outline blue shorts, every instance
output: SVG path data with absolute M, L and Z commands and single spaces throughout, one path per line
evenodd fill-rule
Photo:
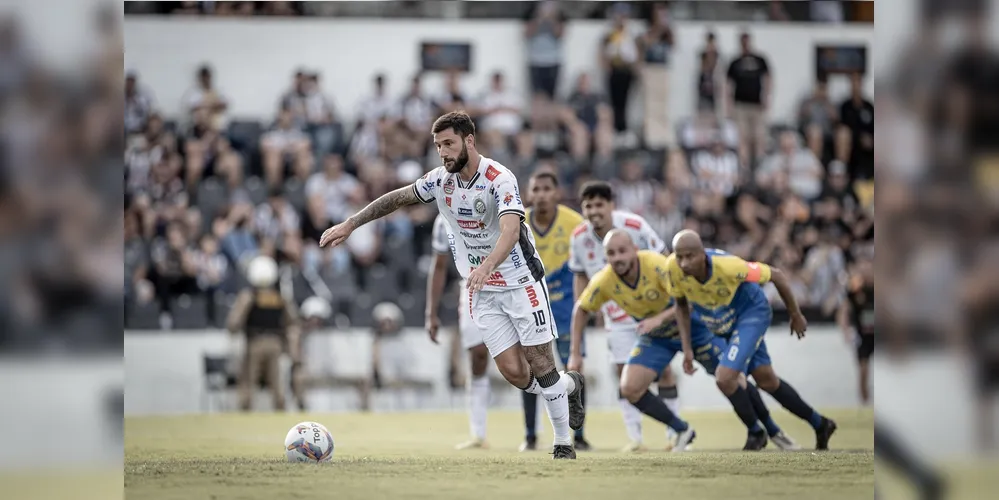
M 627 364 L 634 364 L 645 367 L 659 374 L 668 366 L 677 353 L 682 353 L 682 345 L 679 338 L 640 336 L 637 341 Z M 720 355 L 725 345 L 725 341 L 717 337 L 710 337 L 707 341 L 693 346 L 696 360 L 709 374 L 713 375 L 718 365 Z
M 726 342 L 720 362 L 721 366 L 745 373 L 751 373 L 758 367 L 771 365 L 771 361 L 765 344 L 764 337 L 770 325 L 773 313 L 768 310 L 765 312 L 755 312 L 742 315 L 736 321 L 731 335 L 726 338 Z
M 563 325 L 555 325 L 559 334 L 556 340 L 556 347 L 563 366 L 567 365 L 571 352 L 571 331 L 569 326 Z M 586 352 L 585 332 L 584 332 L 581 348 L 581 353 L 585 358 Z

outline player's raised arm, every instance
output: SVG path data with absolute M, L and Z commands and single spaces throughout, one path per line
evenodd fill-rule
M 353 230 L 369 222 L 383 217 L 403 207 L 423 202 L 418 198 L 416 185 L 410 185 L 395 190 L 383 195 L 343 222 L 326 230 L 321 237 L 320 246 L 324 247 L 328 245 L 335 247 L 347 239 Z M 423 181 L 418 179 L 417 184 Z

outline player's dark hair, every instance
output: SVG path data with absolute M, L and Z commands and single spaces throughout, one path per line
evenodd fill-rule
M 556 188 L 560 185 L 557 177 L 554 173 L 547 171 L 541 171 L 535 173 L 530 177 L 533 179 L 547 179 L 551 181 Z
M 582 186 L 580 192 L 580 200 L 583 201 L 595 198 L 602 198 L 608 201 L 613 201 L 613 190 L 610 184 L 604 181 L 589 181 Z
M 448 129 L 453 129 L 463 140 L 466 136 L 475 134 L 475 127 L 473 122 L 469 115 L 464 110 L 457 110 L 445 114 L 439 117 L 432 125 L 432 133 L 435 134 L 442 132 Z

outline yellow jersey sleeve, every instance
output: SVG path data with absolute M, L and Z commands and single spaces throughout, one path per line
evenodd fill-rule
M 602 305 L 609 300 L 607 292 L 608 288 L 611 284 L 608 279 L 607 268 L 597 273 L 585 288 L 577 302 L 578 306 L 585 311 L 593 313 L 599 311 Z
M 722 272 L 728 277 L 734 277 L 737 282 L 744 282 L 762 284 L 768 283 L 771 279 L 772 275 L 772 268 L 766 264 L 755 262 L 748 262 L 736 256 L 727 255 L 723 257 L 716 255 L 715 260 L 716 272 Z

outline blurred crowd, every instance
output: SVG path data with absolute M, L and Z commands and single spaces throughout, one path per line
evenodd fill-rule
M 645 216 L 666 239 L 683 227 L 698 229 L 710 244 L 745 257 L 772 263 L 790 271 L 799 300 L 816 316 L 831 319 L 842 301 L 852 262 L 873 258 L 873 104 L 862 92 L 863 75 L 828 75 L 851 80 L 853 94 L 840 103 L 829 99 L 826 75 L 818 75 L 813 89 L 795 89 L 805 94 L 796 123 L 772 123 L 768 118 L 772 76 L 766 54 L 754 49 L 751 31 L 740 35 L 740 53 L 720 54 L 713 32 L 706 32 L 702 47 L 675 48 L 667 5 L 657 3 L 648 11 L 647 28 L 640 33 L 629 29 L 632 7 L 617 3 L 608 10 L 608 31 L 597 57 L 601 74 L 562 75 L 562 37 L 567 21 L 557 2 L 540 2 L 525 25 L 531 94 L 514 93 L 501 70 L 493 74 L 486 89 L 467 89 L 459 72 L 447 73 L 443 89 L 426 89 L 420 75 L 413 76 L 404 95 L 388 95 L 384 74 L 373 75 L 369 96 L 356 103 L 336 103 L 336 89 L 323 86 L 322 75 L 304 68 L 290 76 L 287 92 L 275 97 L 275 114 L 272 123 L 231 120 L 228 97 L 217 87 L 210 63 L 196 71 L 177 121 L 165 121 L 141 75 L 129 71 L 125 77 L 126 183 L 125 241 L 126 303 L 142 310 L 144 326 L 170 326 L 179 306 L 191 327 L 217 323 L 240 284 L 243 264 L 258 254 L 273 256 L 281 263 L 297 301 L 325 292 L 327 300 L 345 299 L 340 311 L 354 321 L 356 294 L 374 294 L 368 284 L 389 275 L 412 299 L 409 309 L 420 310 L 423 298 L 419 256 L 428 254 L 433 207 L 414 207 L 356 231 L 345 247 L 329 250 L 317 247 L 321 233 L 382 194 L 414 180 L 438 163 L 428 131 L 436 115 L 463 108 L 475 118 L 481 151 L 511 168 L 524 183 L 532 171 L 545 168 L 557 173 L 565 187 L 564 201 L 574 207 L 577 185 L 597 177 L 615 184 L 620 208 Z M 701 73 L 686 78 L 699 102 L 694 116 L 674 116 L 668 107 L 669 85 L 672 51 L 698 50 Z M 630 101 L 641 100 L 644 117 L 637 121 L 628 115 Z M 567 96 L 556 92 L 560 78 L 574 79 Z M 347 124 L 342 105 L 354 105 L 356 119 Z M 420 324 L 420 315 L 413 314 L 406 323 Z M 379 297 L 360 301 L 372 307 Z
M 3 257 L 0 262 L 0 349 L 63 352 L 120 349 L 121 316 L 121 211 L 122 141 L 122 87 L 120 19 L 113 9 L 103 9 L 87 20 L 98 43 L 78 67 L 69 69 L 41 63 L 35 41 L 24 34 L 17 18 L 0 15 L 0 154 L 3 158 L 0 173 L 0 222 Z

